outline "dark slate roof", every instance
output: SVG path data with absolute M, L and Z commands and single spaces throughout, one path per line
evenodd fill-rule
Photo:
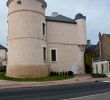
M 80 19 L 85 19 L 86 21 L 86 16 L 82 15 L 84 14 L 79 13 L 75 16 L 75 20 Z
M 0 44 L 0 49 L 4 49 L 6 50 L 8 49 Z
M 75 20 L 72 19 L 67 17 L 60 14 L 56 16 L 46 16 L 46 20 L 49 21 L 53 21 L 60 22 L 69 23 L 76 24 Z

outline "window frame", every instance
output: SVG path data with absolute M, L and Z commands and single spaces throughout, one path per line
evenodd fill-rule
M 42 22 L 42 36 L 46 37 L 47 35 L 47 29 L 46 22 Z
M 58 52 L 57 48 L 50 48 L 50 61 L 53 62 L 57 62 L 58 60 L 58 55 L 57 51 Z M 55 50 L 56 51 L 56 61 L 52 61 L 52 50 Z
M 42 54 L 43 54 L 42 59 L 43 59 L 43 61 L 47 61 L 47 46 L 42 46 Z M 45 53 L 44 53 L 44 48 L 45 48 Z M 45 55 L 44 55 L 45 54 Z

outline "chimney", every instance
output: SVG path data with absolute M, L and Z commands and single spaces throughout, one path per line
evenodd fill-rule
M 87 40 L 87 47 L 90 47 L 91 45 L 91 41 L 89 40 Z
M 52 16 L 58 16 L 59 15 L 58 12 L 52 12 Z

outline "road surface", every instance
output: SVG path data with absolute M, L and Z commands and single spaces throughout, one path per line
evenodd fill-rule
M 91 83 L 72 84 L 68 85 L 55 86 L 39 87 L 27 88 L 11 89 L 6 89 L 0 90 L 0 100 L 65 100 L 63 99 L 68 100 L 68 99 L 71 100 L 68 98 L 73 98 L 85 96 L 97 94 L 103 93 L 110 92 L 110 83 L 108 82 L 93 82 Z M 73 100 L 75 100 L 74 98 Z M 78 100 L 77 98 L 76 100 Z M 81 100 L 83 100 L 82 98 Z M 87 100 L 89 100 L 88 98 Z

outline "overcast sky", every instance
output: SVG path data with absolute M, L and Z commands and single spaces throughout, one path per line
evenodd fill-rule
M 91 39 L 92 43 L 95 44 L 97 43 L 98 39 L 98 33 L 100 32 L 108 34 L 110 34 L 110 10 L 109 12 L 110 8 L 110 0 L 45 0 L 47 3 L 46 15 L 51 15 L 52 12 L 55 11 L 61 14 L 74 19 L 74 18 L 77 13 L 81 13 L 87 17 L 87 33 L 88 39 Z M 8 0 L 1 0 L 0 3 L 0 44 L 2 44 L 6 46 L 7 42 L 7 32 L 8 28 L 7 23 L 7 10 L 8 10 L 6 5 L 6 1 Z

